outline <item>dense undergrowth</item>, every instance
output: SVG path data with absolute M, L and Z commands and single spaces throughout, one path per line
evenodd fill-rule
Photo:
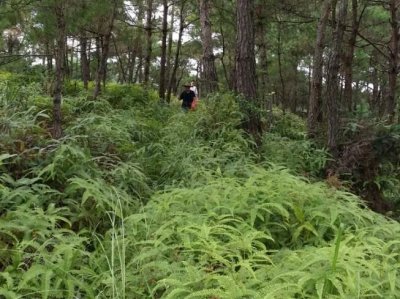
M 80 88 L 66 89 L 63 108 L 65 134 L 61 140 L 52 140 L 49 135 L 51 99 L 43 95 L 39 84 L 23 85 L 17 82 L 3 80 L 0 84 L 0 170 L 0 298 L 225 298 L 400 298 L 400 224 L 368 210 L 354 194 L 332 188 L 316 179 L 329 159 L 327 152 L 304 138 L 302 121 L 296 116 L 275 114 L 276 119 L 271 133 L 265 135 L 263 148 L 257 153 L 252 152 L 252 142 L 240 128 L 241 115 L 234 97 L 230 95 L 217 95 L 201 104 L 196 113 L 182 113 L 177 103 L 167 106 L 159 104 L 153 93 L 134 87 L 110 85 L 101 99 L 91 102 Z

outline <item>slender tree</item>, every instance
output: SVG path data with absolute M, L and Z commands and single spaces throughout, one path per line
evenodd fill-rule
M 322 5 L 320 17 L 318 24 L 316 42 L 314 51 L 312 71 L 311 90 L 309 100 L 308 117 L 307 121 L 308 131 L 308 137 L 314 137 L 316 133 L 318 120 L 322 112 L 322 79 L 323 69 L 324 59 L 323 61 L 324 44 L 326 28 L 329 16 L 332 9 L 333 0 L 325 0 Z
M 210 16 L 210 6 L 211 2 L 208 0 L 199 0 L 200 14 L 201 33 L 201 37 L 203 49 L 202 63 L 201 82 L 201 86 L 202 94 L 205 96 L 210 93 L 214 92 L 218 90 L 218 81 L 216 69 L 215 64 L 215 57 L 213 51 L 213 46 L 211 25 Z
M 328 147 L 335 156 L 337 149 L 337 142 L 339 130 L 339 117 L 338 113 L 339 103 L 339 78 L 340 58 L 342 54 L 342 46 L 344 34 L 346 27 L 346 20 L 348 4 L 348 0 L 340 0 L 339 5 L 339 13 L 338 13 L 336 25 L 333 37 L 333 43 L 330 55 L 329 56 L 329 66 L 327 80 L 327 94 L 326 98 L 327 104 L 327 110 L 328 130 L 327 134 L 328 140 Z
M 236 17 L 237 27 L 236 50 L 236 87 L 239 94 L 243 95 L 246 101 L 244 107 L 247 117 L 243 123 L 244 129 L 250 134 L 254 136 L 257 143 L 261 143 L 261 134 L 262 130 L 257 99 L 257 89 L 256 84 L 257 80 L 256 73 L 255 46 L 254 9 L 254 1 L 250 0 L 237 0 Z
M 288 101 L 286 91 L 286 84 L 285 79 L 283 74 L 282 61 L 282 22 L 278 16 L 277 31 L 277 50 L 278 66 L 279 74 L 281 89 L 281 96 L 282 109 L 284 113 L 288 105 Z
M 80 53 L 81 73 L 82 79 L 84 86 L 84 87 L 87 91 L 88 87 L 88 83 L 90 79 L 90 66 L 89 62 L 87 49 L 88 47 L 88 39 L 83 32 L 80 38 Z
M 62 136 L 62 123 L 61 104 L 63 83 L 65 68 L 64 60 L 66 45 L 66 30 L 65 7 L 65 2 L 63 1 L 55 1 L 54 6 L 54 12 L 56 19 L 57 44 L 56 51 L 56 64 L 55 81 L 53 101 L 53 137 L 57 139 Z
M 400 4 L 399 0 L 389 0 L 390 19 L 390 23 L 392 31 L 390 43 L 389 48 L 389 67 L 388 76 L 389 82 L 386 103 L 386 113 L 389 117 L 389 122 L 393 124 L 394 120 L 396 111 L 396 97 L 397 81 L 397 77 L 399 70 L 399 43 L 400 39 L 399 24 L 399 8 Z
M 167 47 L 168 25 L 168 0 L 163 0 L 163 10 L 162 31 L 162 37 L 161 52 L 160 69 L 159 90 L 159 96 L 160 100 L 164 101 L 165 99 L 165 93 L 166 73 L 166 69 L 167 51 Z
M 175 8 L 174 3 L 172 3 L 170 11 L 170 24 L 168 37 L 167 50 L 166 72 L 165 78 L 166 80 L 166 89 L 169 90 L 169 79 L 171 74 L 172 56 L 173 35 L 174 30 L 175 12 Z
M 169 79 L 167 95 L 167 102 L 169 103 L 171 98 L 172 90 L 176 85 L 177 79 L 176 81 L 177 72 L 179 65 L 179 60 L 181 51 L 182 43 L 182 38 L 184 30 L 186 26 L 185 21 L 184 10 L 186 2 L 187 1 L 183 0 L 180 4 L 179 15 L 179 29 L 178 38 L 175 55 L 174 62 L 170 77 Z
M 152 22 L 153 10 L 153 0 L 147 0 L 146 24 L 145 28 L 146 32 L 146 39 L 147 37 L 146 44 L 147 44 L 145 60 L 144 71 L 144 84 L 147 85 L 149 84 L 150 76 L 150 70 L 152 55 L 152 40 L 153 26 Z
M 354 54 L 357 36 L 357 34 L 362 16 L 362 12 L 358 17 L 358 0 L 351 0 L 352 12 L 352 16 L 351 29 L 349 37 L 347 43 L 346 51 L 343 56 L 344 82 L 345 80 L 344 95 L 344 100 L 347 105 L 349 111 L 351 111 L 353 107 L 353 68 Z M 366 7 L 365 5 L 363 12 Z
M 94 89 L 93 97 L 95 100 L 100 93 L 101 91 L 101 85 L 102 81 L 105 82 L 106 76 L 107 67 L 107 63 L 110 46 L 112 34 L 112 31 L 114 27 L 114 22 L 116 17 L 118 1 L 116 0 L 112 0 L 111 7 L 111 11 L 108 16 L 105 17 L 106 21 L 106 27 L 105 32 L 101 35 L 102 39 L 101 49 L 101 53 L 99 61 L 99 65 L 96 76 L 95 88 Z
M 145 8 L 142 0 L 136 1 L 138 9 L 136 22 L 135 23 L 136 28 L 135 32 L 135 36 L 132 44 L 128 45 L 128 75 L 128 82 L 131 84 L 138 81 L 139 77 L 139 73 L 141 73 L 143 64 L 142 62 L 143 56 L 143 20 L 145 12 Z
M 52 73 L 53 69 L 53 57 L 52 48 L 50 44 L 50 41 L 46 39 L 45 45 L 45 49 L 46 65 L 47 73 L 50 74 Z
M 264 4 L 258 4 L 256 11 L 256 44 L 259 54 L 259 88 L 260 93 L 259 97 L 265 102 L 266 100 L 265 93 L 266 95 L 268 80 L 268 68 L 267 47 L 267 43 L 266 39 L 267 31 L 267 25 L 266 8 Z

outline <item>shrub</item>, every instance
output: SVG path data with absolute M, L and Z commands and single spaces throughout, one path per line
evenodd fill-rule
M 108 84 L 103 96 L 109 101 L 114 108 L 121 109 L 127 109 L 135 105 L 148 105 L 153 102 L 159 99 L 158 98 L 153 90 L 147 90 L 142 87 L 138 85 L 126 85 L 112 84 Z
M 305 139 L 303 140 L 294 140 L 271 133 L 267 133 L 264 137 L 263 142 L 262 153 L 267 161 L 287 167 L 295 173 L 299 175 L 317 177 L 323 175 L 326 164 L 330 159 L 330 156 L 327 150 L 319 147 L 311 141 Z
M 295 140 L 303 140 L 305 136 L 306 132 L 306 125 L 304 120 L 298 116 L 294 114 L 288 112 L 284 113 L 281 110 L 275 109 L 273 111 L 273 121 L 270 132 L 280 135 L 280 136 L 289 138 Z

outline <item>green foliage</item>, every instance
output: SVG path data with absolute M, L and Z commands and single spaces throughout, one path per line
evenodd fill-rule
M 144 89 L 138 85 L 125 85 L 109 84 L 103 96 L 111 103 L 114 108 L 125 109 L 137 104 L 142 105 L 148 105 L 158 100 L 158 96 L 156 94 L 153 90 L 148 90 Z
M 145 159 L 143 163 L 149 166 L 150 175 L 157 185 L 167 185 L 172 184 L 189 185 L 202 183 L 209 175 L 209 170 L 216 173 L 227 171 L 236 165 L 249 160 L 248 159 L 251 154 L 249 147 L 249 141 L 245 139 L 243 132 L 237 128 L 240 122 L 240 115 L 237 110 L 237 105 L 235 99 L 232 95 L 217 95 L 216 97 L 201 103 L 197 112 L 183 113 L 177 108 L 178 113 L 173 114 L 165 123 L 164 127 L 161 128 L 157 139 L 145 146 Z
M 281 165 L 287 168 L 296 174 L 308 177 L 322 177 L 327 164 L 331 159 L 327 149 L 320 147 L 317 143 L 307 139 L 305 132 L 306 130 L 305 121 L 298 116 L 288 112 L 284 113 L 278 109 L 273 109 L 273 121 L 270 132 L 266 133 L 263 138 L 263 144 L 261 150 L 264 159 L 275 164 Z
M 305 137 L 306 127 L 305 120 L 296 115 L 291 113 L 284 113 L 280 110 L 274 108 L 273 113 L 274 120 L 271 128 L 271 132 L 281 135 L 282 137 L 286 137 L 295 140 L 303 140 Z
M 124 85 L 113 83 L 109 83 L 106 87 L 103 92 L 103 99 L 106 99 L 114 108 L 121 109 L 128 109 L 134 105 L 138 105 L 142 106 L 151 104 L 157 101 L 158 97 L 154 90 L 147 90 L 136 84 L 132 85 Z M 64 95 L 69 96 L 75 97 L 80 96 L 87 95 L 92 93 L 94 88 L 94 82 L 89 82 L 88 90 L 86 91 L 84 90 L 83 83 L 79 81 L 72 80 L 67 82 L 64 86 Z
M 341 167 L 341 176 L 350 182 L 353 190 L 366 194 L 367 198 L 375 200 L 378 198 L 383 202 L 389 205 L 395 213 L 399 204 L 399 195 L 398 182 L 400 178 L 399 166 L 400 164 L 400 127 L 397 125 L 387 125 L 382 121 L 377 120 L 365 117 L 363 120 L 349 122 L 344 131 L 345 145 L 339 163 Z M 370 191 L 375 189 L 375 195 Z
M 252 168 L 250 177 L 242 180 L 215 177 L 205 186 L 193 189 L 174 189 L 162 194 L 156 195 L 142 211 L 127 217 L 125 224 L 129 230 L 135 232 L 136 247 L 135 252 L 141 253 L 134 257 L 131 264 L 134 277 L 140 279 L 134 285 L 150 285 L 151 293 L 162 298 L 208 298 L 212 296 L 222 298 L 309 298 L 331 296 L 364 296 L 373 295 L 381 298 L 397 294 L 399 281 L 393 274 L 398 272 L 397 260 L 398 241 L 389 246 L 385 241 L 400 232 L 398 224 L 373 214 L 359 206 L 358 198 L 346 193 L 335 192 L 320 185 L 311 185 L 275 168 L 268 171 L 258 168 Z M 340 226 L 344 228 L 343 237 L 337 234 Z
M 37 170 L 37 175 L 46 182 L 52 182 L 60 185 L 64 185 L 68 179 L 75 176 L 84 177 L 90 177 L 96 175 L 96 171 L 95 164 L 88 151 L 77 146 L 66 144 L 61 144 L 54 152 L 49 154 L 48 158 Z
M 300 175 L 317 177 L 322 175 L 327 163 L 330 159 L 330 155 L 326 149 L 320 148 L 315 144 L 313 142 L 306 139 L 302 140 L 294 140 L 271 133 L 265 135 L 263 145 L 263 152 L 266 160 L 286 167 L 295 173 Z
M 311 183 L 292 174 L 297 173 L 317 176 L 329 158 L 326 152 L 303 138 L 304 124 L 295 116 L 288 114 L 280 116 L 276 111 L 273 132 L 264 135 L 264 146 L 256 155 L 251 149 L 251 142 L 240 128 L 242 118 L 235 96 L 221 93 L 201 102 L 195 112 L 183 113 L 175 102 L 169 106 L 158 103 L 152 94 L 136 86 L 131 88 L 110 85 L 100 100 L 90 102 L 83 93 L 64 98 L 63 105 L 65 136 L 57 141 L 49 139 L 47 132 L 51 100 L 37 91 L 27 94 L 24 105 L 13 101 L 4 102 L 1 115 L 0 198 L 0 297 L 9 298 L 220 298 L 395 298 L 400 296 L 399 251 L 400 225 L 366 209 L 355 195 L 334 190 L 321 183 Z M 271 161 L 289 167 L 274 166 Z

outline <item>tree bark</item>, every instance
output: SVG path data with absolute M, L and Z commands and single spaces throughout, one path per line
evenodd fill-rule
M 51 52 L 50 42 L 47 40 L 45 44 L 46 54 L 45 52 L 47 63 L 46 61 L 46 66 L 48 75 L 50 75 L 53 71 L 53 54 Z
M 165 77 L 166 87 L 167 91 L 169 88 L 169 79 L 171 74 L 172 54 L 173 36 L 174 28 L 175 12 L 174 5 L 173 3 L 170 11 L 171 11 L 170 23 L 170 27 L 168 37 L 167 57 L 166 68 L 166 73 Z
M 332 4 L 333 0 L 325 0 L 322 7 L 320 19 L 318 23 L 317 32 L 316 42 L 314 52 L 312 72 L 311 87 L 309 102 L 307 125 L 308 127 L 308 136 L 311 138 L 315 137 L 317 129 L 317 124 L 321 114 L 322 114 L 322 91 L 323 57 L 325 34 L 327 24 L 330 13 L 332 9 Z
M 210 10 L 210 0 L 199 0 L 200 14 L 201 35 L 201 39 L 203 48 L 202 65 L 201 80 L 201 86 L 202 94 L 205 96 L 218 90 L 218 81 L 216 69 L 215 64 L 215 57 L 213 53 L 213 46 L 211 25 L 210 16 L 209 18 Z
M 82 35 L 80 39 L 80 50 L 81 54 L 80 58 L 81 62 L 81 72 L 82 80 L 84 85 L 84 89 L 88 90 L 88 83 L 90 79 L 90 69 L 88 57 L 87 52 L 87 37 Z
M 159 90 L 159 95 L 160 101 L 164 102 L 165 100 L 165 94 L 166 72 L 166 67 L 167 51 L 167 47 L 168 25 L 168 0 L 163 0 L 163 12 L 162 33 L 161 55 L 160 68 Z
M 344 34 L 346 27 L 346 20 L 348 4 L 348 0 L 340 0 L 339 12 L 337 18 L 336 27 L 334 32 L 332 49 L 329 58 L 329 66 L 327 80 L 327 107 L 328 129 L 327 135 L 328 139 L 328 147 L 332 154 L 336 157 L 337 147 L 337 142 L 339 130 L 339 117 L 338 113 L 339 105 L 339 77 L 340 59 L 342 52 L 342 46 Z
M 65 44 L 64 55 L 64 79 L 70 77 L 70 71 L 68 55 L 68 49 L 67 38 L 65 35 L 65 39 L 64 46 Z
M 226 48 L 225 35 L 222 24 L 220 22 L 219 30 L 220 28 L 221 40 L 221 45 L 222 51 L 220 56 L 220 60 L 222 65 L 223 70 L 226 83 L 229 87 L 230 90 L 234 90 L 234 85 L 235 85 L 232 79 L 235 79 L 231 77 L 229 77 L 227 67 L 225 61 Z M 220 14 L 222 14 L 221 11 Z
M 268 65 L 267 50 L 266 33 L 267 35 L 266 28 L 267 28 L 266 23 L 266 16 L 265 5 L 259 4 L 256 10 L 256 45 L 258 49 L 259 53 L 259 61 L 260 59 L 259 66 L 260 66 L 259 71 L 260 76 L 259 77 L 259 98 L 263 100 L 263 104 L 266 104 L 266 94 L 268 82 Z
M 254 2 L 251 0 L 237 0 L 236 17 L 237 17 L 236 22 L 237 33 L 236 40 L 236 84 L 237 92 L 245 97 L 245 103 L 242 108 L 247 116 L 243 123 L 243 126 L 246 131 L 254 137 L 257 144 L 261 144 L 261 136 L 262 130 L 259 112 L 259 106 L 257 100 L 257 89 L 256 84 L 257 80 L 256 73 L 255 48 L 254 8 Z
M 278 64 L 279 75 L 280 79 L 281 87 L 281 101 L 283 113 L 285 113 L 287 106 L 287 96 L 286 91 L 285 80 L 283 76 L 282 65 L 282 59 L 281 30 L 281 23 L 282 22 L 278 21 L 278 44 L 277 48 Z
M 292 76 L 289 93 L 289 101 L 288 105 L 290 109 L 290 110 L 294 115 L 297 111 L 298 98 L 298 92 L 299 88 L 298 79 L 298 65 L 297 61 L 291 63 L 292 69 Z
M 124 62 L 123 64 L 122 58 L 119 52 L 117 43 L 114 37 L 113 36 L 111 37 L 113 42 L 115 53 L 117 57 L 118 62 L 120 69 L 120 77 L 119 81 L 123 83 L 127 83 L 127 77 L 126 72 L 124 66 Z
M 357 35 L 358 30 L 359 26 L 358 11 L 358 0 L 352 0 L 352 26 L 350 34 L 348 41 L 347 50 L 344 56 L 343 66 L 344 72 L 344 79 L 345 83 L 344 92 L 344 100 L 347 105 L 349 113 L 351 112 L 353 107 L 353 67 L 354 53 Z
M 131 84 L 133 83 L 134 71 L 136 64 L 136 48 L 134 45 L 133 47 L 129 46 L 128 49 L 128 57 L 127 76 L 127 80 L 129 84 Z
M 56 60 L 56 66 L 55 81 L 53 101 L 53 133 L 52 131 L 53 138 L 58 139 L 62 136 L 62 117 L 61 108 L 62 92 L 65 67 L 64 63 L 66 44 L 66 34 L 65 11 L 65 5 L 63 1 L 58 1 L 54 8 L 54 12 L 56 17 L 57 39 Z
M 74 58 L 75 40 L 74 38 L 70 38 L 71 42 L 72 43 L 70 49 L 70 60 L 69 65 L 70 63 L 69 74 L 69 78 L 72 79 L 73 79 L 74 71 Z M 68 60 L 68 55 L 66 56 L 67 60 Z
M 267 25 L 266 7 L 262 4 L 258 4 L 256 11 L 256 45 L 258 49 L 259 55 L 259 81 L 258 96 L 261 101 L 260 107 L 268 116 L 264 128 L 269 129 L 272 123 L 273 116 L 272 113 L 272 107 L 273 105 L 271 96 L 267 95 L 268 87 L 268 60 L 267 51 L 268 47 L 267 42 Z
M 145 31 L 146 29 L 147 42 L 147 46 L 145 59 L 144 74 L 144 84 L 147 85 L 149 84 L 150 74 L 150 70 L 152 54 L 152 34 L 153 30 L 152 25 L 153 3 L 153 0 L 148 0 L 147 3 L 146 24 Z
M 399 58 L 399 42 L 400 38 L 399 31 L 398 12 L 399 8 L 399 0 L 390 0 L 389 4 L 390 12 L 391 17 L 390 22 L 392 30 L 392 34 L 389 49 L 389 61 L 388 84 L 388 89 L 386 101 L 386 113 L 389 117 L 389 123 L 394 123 L 394 120 L 396 112 L 396 95 L 397 81 Z

